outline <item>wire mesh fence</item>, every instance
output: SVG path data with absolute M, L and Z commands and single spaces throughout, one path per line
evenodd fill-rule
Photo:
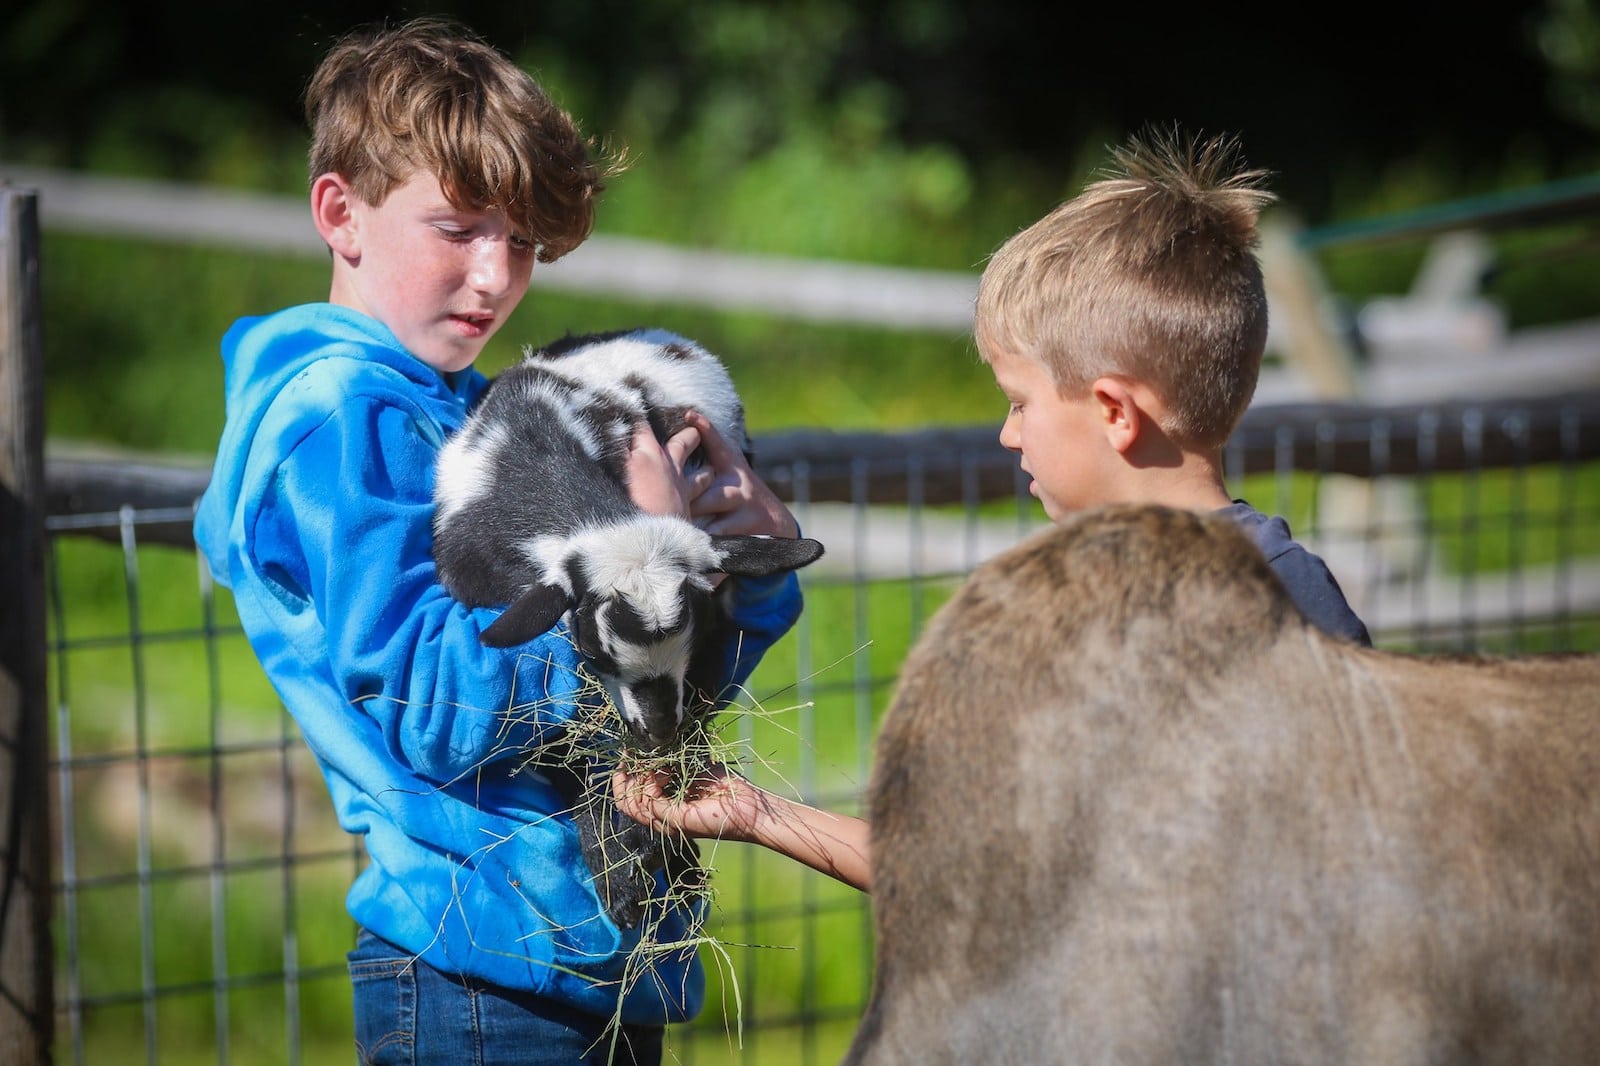
M 348 1061 L 353 1056 L 344 957 L 355 936 L 341 899 L 361 861 L 359 846 L 333 822 L 317 768 L 246 646 L 227 590 L 214 583 L 186 539 L 203 472 L 60 462 L 52 464 L 47 563 L 54 815 L 57 1059 L 74 1063 L 286 1063 Z M 1600 395 L 1400 408 L 1255 408 L 1227 451 L 1231 489 L 1260 508 L 1287 516 L 1298 538 L 1326 558 L 1381 647 L 1419 651 L 1531 652 L 1600 649 Z M 799 433 L 757 441 L 759 472 L 791 502 L 805 532 L 828 545 L 825 559 L 802 573 L 807 605 L 797 628 L 776 647 L 720 722 L 757 781 L 828 809 L 855 812 L 872 763 L 872 740 L 906 652 L 931 616 L 975 565 L 1038 528 L 1043 518 L 989 428 L 895 435 Z M 716 892 L 706 956 L 712 987 L 703 1017 L 669 1034 L 669 1058 L 692 1063 L 822 1063 L 840 1058 L 869 992 L 872 966 L 870 913 L 864 896 L 752 846 L 705 847 Z

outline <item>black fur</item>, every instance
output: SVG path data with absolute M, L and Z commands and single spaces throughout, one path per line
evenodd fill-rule
M 546 632 L 564 613 L 591 669 L 604 678 L 620 671 L 598 640 L 597 611 L 605 592 L 593 590 L 583 558 L 566 559 L 560 574 L 541 573 L 523 547 L 534 537 L 566 539 L 581 529 L 622 527 L 640 515 L 626 492 L 625 465 L 635 426 L 646 420 L 662 442 L 682 428 L 687 407 L 707 404 L 733 413 L 733 423 L 717 427 L 730 444 L 750 454 L 741 407 L 728 382 L 726 396 L 661 399 L 664 390 L 646 374 L 619 371 L 610 383 L 595 375 L 610 342 L 640 340 L 637 330 L 582 336 L 567 335 L 499 375 L 441 457 L 433 548 L 441 582 L 462 602 L 475 606 L 509 606 L 481 635 L 486 645 L 515 646 Z M 589 867 L 606 910 L 620 927 L 637 925 L 662 869 L 681 887 L 699 876 L 698 852 L 691 840 L 672 844 L 618 813 L 609 795 L 613 761 L 573 755 L 549 772 L 568 795 Z M 723 654 L 734 628 L 723 602 L 736 582 L 731 576 L 714 595 L 689 580 L 677 591 L 683 604 L 677 627 L 691 626 L 693 648 L 681 687 L 673 676 L 628 678 L 628 692 L 646 705 L 682 707 L 681 729 L 699 730 L 721 694 L 711 690 L 724 669 Z M 821 555 L 819 542 L 776 538 L 716 537 L 709 540 L 727 574 L 755 576 L 799 568 Z M 610 599 L 611 632 L 638 645 L 660 637 L 624 600 Z M 664 367 L 709 356 L 684 339 L 655 331 L 644 337 Z M 458 461 L 485 476 L 481 491 L 469 495 L 448 479 L 462 472 L 450 464 Z M 618 743 L 682 743 L 653 730 L 645 737 L 622 728 Z M 491 464 L 484 465 L 486 441 L 501 441 Z M 585 359 L 569 373 L 561 363 Z

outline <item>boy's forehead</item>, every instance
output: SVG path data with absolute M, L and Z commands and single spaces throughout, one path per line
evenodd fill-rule
M 1011 359 L 994 361 L 990 364 L 995 384 L 1002 394 L 1014 398 L 1019 397 L 1037 390 L 1041 383 L 1038 376 L 1031 372 L 1032 363 Z
M 1032 375 L 1043 370 L 1041 363 L 1030 355 L 1017 352 L 1009 348 L 992 347 L 985 353 L 985 357 L 997 381 L 1013 380 Z
M 431 214 L 479 215 L 484 216 L 503 216 L 504 212 L 494 208 L 474 206 L 465 200 L 454 202 L 439 177 L 424 169 L 415 169 L 399 181 L 390 192 L 389 199 L 394 199 L 399 193 L 400 201 L 409 207 Z

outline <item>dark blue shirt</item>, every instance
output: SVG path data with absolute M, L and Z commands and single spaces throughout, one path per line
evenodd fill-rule
M 1364 646 L 1372 646 L 1367 627 L 1350 607 L 1336 580 L 1323 561 L 1293 539 L 1287 522 L 1282 518 L 1261 513 L 1242 500 L 1235 500 L 1232 505 L 1217 512 L 1234 520 L 1260 548 L 1272 569 L 1287 588 L 1292 600 L 1309 621 L 1328 634 L 1347 639 Z

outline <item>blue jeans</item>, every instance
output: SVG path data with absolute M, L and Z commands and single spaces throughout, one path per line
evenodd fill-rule
M 651 1026 L 624 1026 L 614 1033 L 610 1019 L 581 1013 L 554 1001 L 439 971 L 363 929 L 348 959 L 353 991 L 357 1053 L 362 1066 L 575 1066 L 660 1066 L 664 1028 Z

